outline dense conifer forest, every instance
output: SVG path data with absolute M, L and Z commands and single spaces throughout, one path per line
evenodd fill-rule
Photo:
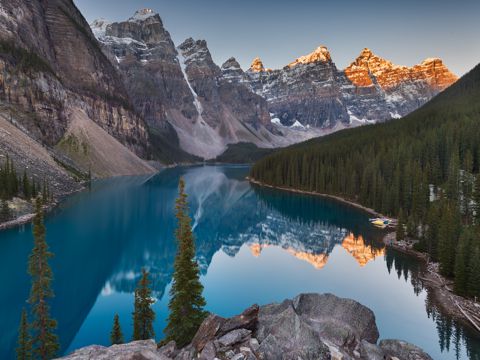
M 359 203 L 387 215 L 398 217 L 402 228 L 397 234 L 418 239 L 417 249 L 429 253 L 431 259 L 440 263 L 440 269 L 443 275 L 455 278 L 455 289 L 460 294 L 480 297 L 480 64 L 424 106 L 404 118 L 385 123 L 345 130 L 322 138 L 315 139 L 283 149 L 257 162 L 252 168 L 250 176 L 256 180 L 270 185 L 337 195 Z

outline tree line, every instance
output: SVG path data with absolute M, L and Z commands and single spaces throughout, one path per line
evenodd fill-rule
M 281 150 L 257 162 L 251 169 L 250 178 L 270 185 L 335 195 L 357 202 L 378 212 L 400 218 L 397 234 L 400 238 L 407 236 L 418 240 L 417 249 L 428 253 L 433 261 L 439 261 L 441 274 L 455 279 L 455 290 L 462 295 L 480 296 L 480 101 L 480 66 L 477 67 L 420 109 L 399 120 L 342 131 L 323 138 L 315 139 Z
M 36 214 L 33 221 L 33 231 L 34 243 L 32 251 L 29 257 L 28 270 L 31 277 L 31 288 L 28 303 L 28 308 L 22 311 L 19 328 L 16 353 L 18 360 L 28 360 L 35 359 L 46 360 L 54 358 L 60 349 L 59 337 L 56 333 L 57 323 L 51 315 L 49 301 L 55 295 L 51 286 L 53 279 L 53 273 L 48 260 L 54 255 L 50 252 L 46 239 L 46 229 L 44 223 L 43 204 L 42 197 L 38 196 L 35 202 Z M 198 264 L 195 258 L 195 243 L 193 235 L 184 179 L 179 180 L 179 195 L 176 201 L 176 211 L 177 227 L 175 233 L 178 247 L 175 261 L 174 272 L 170 294 L 168 323 L 164 331 L 165 337 L 162 343 L 174 340 L 179 348 L 187 345 L 192 339 L 200 325 L 208 314 L 204 309 L 206 303 L 202 294 L 203 286 L 200 281 L 200 274 Z M 155 314 L 152 306 L 155 301 L 152 294 L 150 275 L 147 270 L 142 269 L 142 275 L 134 291 L 133 334 L 132 340 L 145 340 L 155 338 L 154 324 Z M 118 314 L 114 314 L 113 325 L 110 335 L 111 344 L 120 344 L 125 341 Z
M 52 200 L 52 194 L 49 185 L 45 179 L 41 183 L 32 176 L 28 177 L 26 169 L 20 176 L 17 172 L 16 168 L 12 159 L 11 160 L 7 154 L 5 161 L 0 167 L 0 223 L 10 220 L 12 216 L 8 203 L 13 197 L 20 197 L 28 201 L 30 201 L 40 195 L 41 195 L 43 202 L 46 203 Z

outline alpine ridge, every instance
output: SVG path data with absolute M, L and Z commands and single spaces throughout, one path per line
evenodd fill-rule
M 326 46 L 320 46 L 311 53 L 298 58 L 283 68 L 274 70 L 266 69 L 259 58 L 254 59 L 251 66 L 243 77 L 236 76 L 237 81 L 247 83 L 253 91 L 266 99 L 270 113 L 284 125 L 290 126 L 294 124 L 308 125 L 312 127 L 328 129 L 348 127 L 368 123 L 380 122 L 404 116 L 422 105 L 457 80 L 457 77 L 446 68 L 441 59 L 430 58 L 413 67 L 399 66 L 374 54 L 371 50 L 365 48 L 355 60 L 344 70 L 338 70 Z
M 213 60 L 205 40 L 196 40 L 189 38 L 179 45 L 175 46 L 159 15 L 148 8 L 136 12 L 132 17 L 125 21 L 110 23 L 103 19 L 93 21 L 91 27 L 93 32 L 102 45 L 104 51 L 123 76 L 124 83 L 135 110 L 142 115 L 148 125 L 153 138 L 154 152 L 162 158 L 177 161 L 183 158 L 194 159 L 212 159 L 224 152 L 230 143 L 249 142 L 264 148 L 284 146 L 322 134 L 318 131 L 304 131 L 304 129 L 293 129 L 276 124 L 272 124 L 267 103 L 263 97 L 253 92 L 249 85 L 235 80 L 244 75 L 235 59 L 230 59 L 220 68 Z M 185 153 L 180 157 L 174 150 Z

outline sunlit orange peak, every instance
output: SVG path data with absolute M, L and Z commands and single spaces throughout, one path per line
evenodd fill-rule
M 353 234 L 351 233 L 345 237 L 342 243 L 342 247 L 354 258 L 361 267 L 365 266 L 368 262 L 374 259 L 379 256 L 383 256 L 385 252 L 385 248 L 379 249 L 375 249 L 368 245 L 365 245 L 365 242 L 362 236 L 355 238 Z
M 251 71 L 256 72 L 260 72 L 265 71 L 265 69 L 263 63 L 259 57 L 256 57 L 252 62 L 250 68 Z
M 301 56 L 287 66 L 292 67 L 301 64 L 307 64 L 319 62 L 327 62 L 331 61 L 331 57 L 327 47 L 322 45 L 317 48 L 311 53 L 307 55 Z
M 316 254 L 305 252 L 296 251 L 296 250 L 290 248 L 286 250 L 294 256 L 299 259 L 305 261 L 309 263 L 317 269 L 322 269 L 326 264 L 328 260 L 328 255 L 324 253 Z
M 255 257 L 259 257 L 261 253 L 262 249 L 262 245 L 258 244 L 259 243 L 255 243 L 250 245 L 249 246 L 250 250 L 253 256 Z

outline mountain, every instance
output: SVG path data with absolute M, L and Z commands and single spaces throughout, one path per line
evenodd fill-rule
M 411 68 L 397 66 L 365 50 L 344 72 L 337 69 L 327 48 L 320 47 L 310 54 L 298 58 L 281 70 L 272 70 L 264 67 L 260 59 L 255 60 L 251 68 L 244 72 L 233 57 L 220 66 L 215 64 L 205 41 L 189 38 L 176 47 L 158 14 L 149 9 L 141 9 L 125 21 L 111 23 L 104 19 L 96 20 L 89 26 L 71 0 L 29 1 L 11 0 L 2 4 L 0 15 L 0 103 L 0 118 L 22 132 L 8 144 L 0 143 L 0 151 L 11 155 L 22 171 L 24 166 L 37 178 L 54 179 L 60 170 L 64 179 L 91 171 L 95 177 L 142 173 L 154 170 L 144 159 L 166 163 L 195 162 L 204 159 L 214 159 L 228 150 L 228 158 L 238 149 L 250 159 L 261 154 L 255 149 L 284 147 L 314 137 L 322 136 L 343 128 L 404 115 L 425 102 L 456 79 L 438 59 L 431 59 Z M 38 167 L 35 155 L 27 147 L 23 134 L 45 150 L 50 159 Z M 249 143 L 255 146 L 228 147 L 239 143 Z
M 453 166 L 474 174 L 480 173 L 480 153 L 478 120 L 480 112 L 478 97 L 480 93 L 480 65 L 478 65 L 454 84 L 421 107 L 403 118 L 385 123 L 344 130 L 322 138 L 314 139 L 276 151 L 257 162 L 252 169 L 251 176 L 258 181 L 277 186 L 283 186 L 344 196 L 388 214 L 396 215 L 402 201 L 409 201 L 407 195 L 422 185 L 429 184 L 442 187 L 451 175 Z M 411 200 L 406 206 L 413 206 Z
M 154 170 L 139 157 L 148 158 L 150 154 L 148 133 L 143 119 L 134 112 L 121 78 L 109 60 L 101 50 L 86 21 L 71 0 L 33 1 L 10 0 L 2 1 L 0 15 L 0 117 L 21 131 L 9 144 L 4 142 L 0 143 L 0 151 L 12 155 L 16 164 L 26 166 L 33 177 L 45 178 L 54 184 L 57 180 L 67 185 L 69 176 L 67 168 L 86 173 L 91 168 L 95 176 L 97 170 L 105 176 L 147 172 Z M 128 168 L 121 167 L 124 163 L 120 162 L 106 171 L 97 160 L 101 157 L 109 163 L 114 163 L 118 156 L 128 157 Z M 20 145 L 28 143 L 25 137 L 34 142 L 38 148 L 44 148 L 43 155 L 45 161 L 41 164 L 36 160 L 38 153 Z M 101 128 L 102 133 L 95 131 L 100 138 L 93 144 L 88 136 L 83 136 L 85 127 Z M 77 160 L 73 161 L 67 154 L 75 153 Z M 104 148 L 104 143 L 110 143 L 114 148 Z M 77 126 L 79 117 L 82 122 L 82 127 Z M 6 123 L 1 129 L 8 129 Z M 59 171 L 64 175 L 58 176 Z
M 480 252 L 480 236 L 477 228 L 480 220 L 479 206 L 480 180 L 480 102 L 480 64 L 423 106 L 403 118 L 384 123 L 344 130 L 323 138 L 311 140 L 273 153 L 257 162 L 252 168 L 250 177 L 258 182 L 274 186 L 338 196 L 389 216 L 398 217 L 400 227 L 406 225 L 408 238 L 420 239 L 413 249 L 428 253 L 430 259 L 438 264 L 442 275 L 454 278 L 454 290 L 460 295 L 478 296 L 480 283 L 474 276 L 462 277 L 470 258 L 477 260 L 472 254 Z M 471 234 L 471 250 L 464 252 L 464 234 Z
M 138 11 L 126 21 L 110 23 L 103 19 L 94 21 L 90 26 L 106 52 L 123 75 L 124 83 L 136 111 L 141 114 L 154 134 L 161 139 L 169 139 L 171 147 L 202 158 L 211 159 L 225 151 L 229 143 L 249 142 L 261 147 L 273 147 L 284 146 L 314 136 L 316 132 L 295 131 L 272 124 L 266 100 L 252 91 L 248 85 L 230 81 L 227 68 L 221 69 L 213 61 L 206 41 L 189 38 L 176 47 L 158 14 L 149 9 L 143 9 Z M 161 151 L 165 141 L 153 144 Z M 239 65 L 232 59 L 232 67 Z
M 416 109 L 457 80 L 457 77 L 448 70 L 440 59 L 426 59 L 421 64 L 410 67 L 396 65 L 374 54 L 368 49 L 364 49 L 358 57 L 344 70 L 338 70 L 326 46 L 320 46 L 311 53 L 300 57 L 283 68 L 278 70 L 266 69 L 259 58 L 254 59 L 250 68 L 244 73 L 227 69 L 231 78 L 236 82 L 248 84 L 253 91 L 266 99 L 272 116 L 285 125 L 309 126 L 319 128 L 349 127 L 367 123 L 378 122 L 401 117 Z

